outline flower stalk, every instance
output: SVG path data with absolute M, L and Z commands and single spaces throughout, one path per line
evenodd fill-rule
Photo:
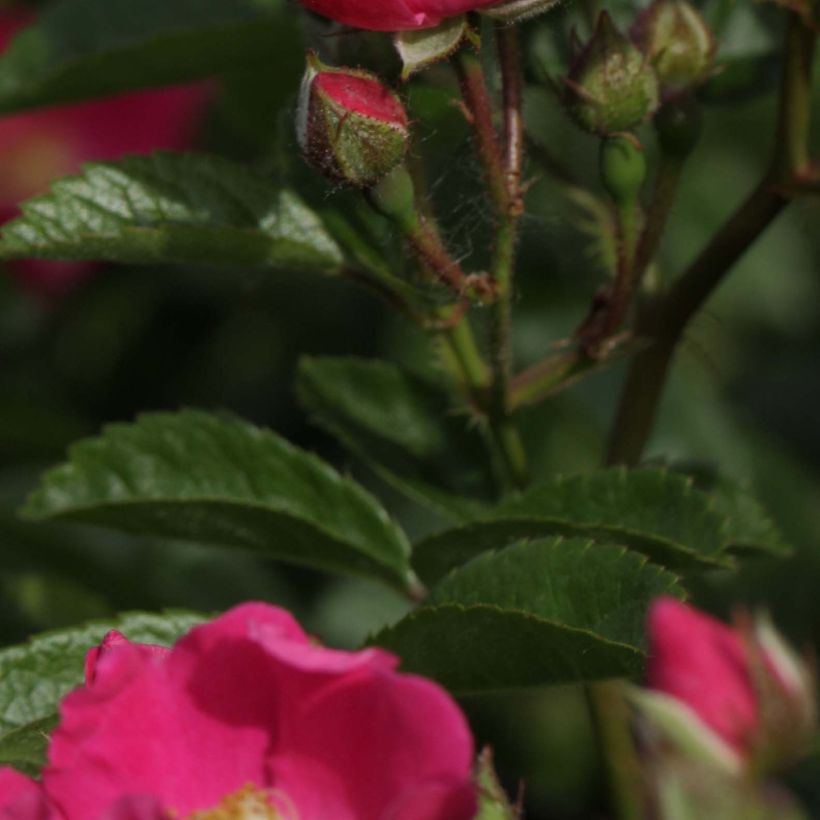
M 524 136 L 522 102 L 522 71 L 517 28 L 496 22 L 495 30 L 502 84 L 503 137 L 500 141 L 493 119 L 493 102 L 480 61 L 475 54 L 463 51 L 457 56 L 456 64 L 465 112 L 472 127 L 477 154 L 483 169 L 496 220 L 496 231 L 491 274 L 496 293 L 490 316 L 489 339 L 492 381 L 485 410 L 491 431 L 504 464 L 510 486 L 521 488 L 529 482 L 529 473 L 525 451 L 518 432 L 511 418 L 510 384 L 512 377 L 512 355 L 511 344 L 513 283 L 518 235 L 518 221 L 523 211 L 521 180 L 524 152 Z

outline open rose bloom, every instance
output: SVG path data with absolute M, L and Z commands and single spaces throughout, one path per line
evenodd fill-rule
M 813 735 L 816 713 L 814 678 L 805 663 L 786 645 L 765 617 L 734 628 L 674 599 L 661 597 L 651 606 L 648 623 L 650 654 L 646 682 L 651 691 L 637 694 L 636 703 L 669 740 L 693 754 L 731 771 L 765 770 L 794 759 L 804 751 L 807 739 Z
M 66 696 L 60 708 L 60 723 L 52 736 L 41 784 L 8 769 L 0 769 L 0 818 L 20 820 L 165 820 L 169 818 L 273 818 L 298 820 L 466 820 L 475 814 L 475 796 L 471 781 L 473 743 L 466 721 L 451 697 L 432 681 L 396 672 L 397 658 L 377 648 L 351 653 L 317 647 L 286 611 L 252 602 L 235 608 L 216 620 L 192 630 L 171 649 L 134 644 L 115 632 L 88 656 L 85 685 Z

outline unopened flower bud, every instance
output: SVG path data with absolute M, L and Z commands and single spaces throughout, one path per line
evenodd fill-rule
M 693 87 L 705 79 L 711 72 L 716 46 L 712 33 L 698 11 L 685 0 L 655 0 L 637 19 L 631 33 L 634 41 L 648 58 L 656 70 L 661 87 L 665 93 Z
M 602 12 L 590 41 L 577 58 L 564 81 L 567 87 L 566 104 L 571 116 L 586 130 L 599 134 L 609 134 L 633 128 L 654 111 L 658 102 L 658 85 L 655 73 L 645 57 L 615 26 L 607 12 Z
M 646 683 L 655 691 L 644 704 L 642 696 L 635 700 L 640 711 L 677 750 L 702 761 L 724 761 L 726 770 L 765 772 L 791 762 L 804 754 L 817 727 L 815 680 L 806 662 L 790 649 L 764 615 L 753 622 L 748 617 L 733 628 L 675 600 L 663 597 L 653 604 L 649 617 L 650 658 Z
M 324 67 L 312 53 L 308 55 L 308 67 L 302 83 L 297 121 L 297 134 L 300 146 L 307 161 L 331 179 L 359 187 L 370 187 L 392 170 L 403 159 L 408 143 L 408 117 L 399 97 L 370 72 Z

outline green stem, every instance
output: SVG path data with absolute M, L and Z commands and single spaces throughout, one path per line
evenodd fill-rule
M 640 201 L 637 197 L 635 199 L 619 204 L 616 209 L 618 232 L 618 269 L 613 288 L 607 319 L 602 328 L 603 339 L 608 339 L 618 330 L 628 311 L 639 282 L 640 272 L 637 265 L 638 249 L 643 219 L 643 211 Z
M 787 190 L 793 179 L 803 174 L 810 165 L 809 142 L 812 66 L 816 34 L 804 26 L 798 15 L 790 12 L 784 48 L 784 65 L 774 153 L 770 168 L 760 183 L 722 227 L 685 273 L 674 283 L 663 296 L 644 306 L 640 313 L 636 331 L 650 342 L 649 346 L 635 357 L 628 372 L 610 437 L 607 459 L 609 463 L 638 463 L 652 429 L 672 360 L 688 325 L 734 265 L 788 204 Z
M 442 331 L 440 335 L 455 366 L 452 368 L 463 388 L 472 398 L 479 409 L 485 404 L 483 397 L 489 387 L 489 374 L 485 363 L 479 351 L 468 320 L 464 318 L 456 324 Z
M 519 217 L 523 209 L 521 199 L 521 173 L 524 150 L 524 135 L 522 111 L 522 74 L 516 28 L 496 25 L 496 34 L 503 89 L 504 139 L 500 141 L 493 122 L 493 104 L 480 61 L 475 54 L 462 50 L 457 57 L 456 64 L 464 105 L 472 126 L 477 155 L 482 166 L 496 217 L 497 225 L 491 272 L 495 292 L 490 314 L 489 342 L 492 380 L 485 410 L 490 430 L 512 486 L 521 488 L 529 482 L 529 473 L 525 450 L 518 431 L 511 418 L 510 401 L 510 384 L 512 372 L 511 334 L 512 324 L 512 295 Z
M 604 754 L 607 773 L 613 798 L 615 816 L 620 820 L 642 820 L 645 816 L 645 809 L 642 797 L 643 791 L 642 774 L 631 734 L 629 709 L 623 697 L 621 681 L 611 680 L 587 685 L 585 689 L 591 718 L 599 746 Z
M 487 87 L 481 63 L 477 55 L 464 48 L 458 52 L 455 64 L 465 108 L 472 127 L 474 140 L 478 157 L 483 169 L 489 193 L 495 209 L 499 213 L 507 210 L 508 204 L 507 177 L 504 159 L 493 122 L 493 103 Z
M 684 160 L 661 153 L 650 204 L 647 210 L 647 219 L 638 245 L 636 267 L 641 278 L 656 255 L 675 200 L 684 165 Z
M 789 18 L 786 34 L 785 55 L 775 156 L 772 167 L 772 175 L 784 181 L 800 176 L 810 165 L 809 139 L 812 103 L 812 69 L 817 33 L 804 24 L 800 15 L 791 12 Z

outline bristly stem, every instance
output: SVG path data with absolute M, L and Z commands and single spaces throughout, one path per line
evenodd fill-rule
M 609 463 L 633 464 L 639 462 L 653 425 L 671 362 L 688 325 L 737 261 L 789 203 L 787 192 L 793 181 L 805 173 L 810 164 L 808 141 L 811 105 L 812 67 L 816 36 L 795 13 L 789 12 L 785 44 L 778 119 L 773 158 L 769 169 L 759 184 L 717 233 L 693 263 L 667 291 L 641 308 L 636 331 L 650 342 L 649 346 L 635 357 L 628 373 L 611 433 L 607 459 Z
M 524 137 L 522 103 L 522 74 L 517 29 L 498 24 L 495 30 L 502 81 L 503 111 L 503 139 L 499 138 L 493 119 L 494 106 L 481 63 L 476 55 L 463 50 L 457 57 L 456 63 L 465 111 L 472 127 L 477 155 L 482 166 L 496 219 L 497 227 L 490 274 L 495 290 L 490 319 L 489 339 L 492 381 L 485 410 L 489 425 L 513 486 L 524 487 L 529 480 L 526 454 L 518 432 L 511 418 L 510 387 L 512 368 L 511 337 L 512 313 L 511 309 L 513 280 L 518 234 L 518 220 L 522 212 L 521 179 L 524 151 Z

